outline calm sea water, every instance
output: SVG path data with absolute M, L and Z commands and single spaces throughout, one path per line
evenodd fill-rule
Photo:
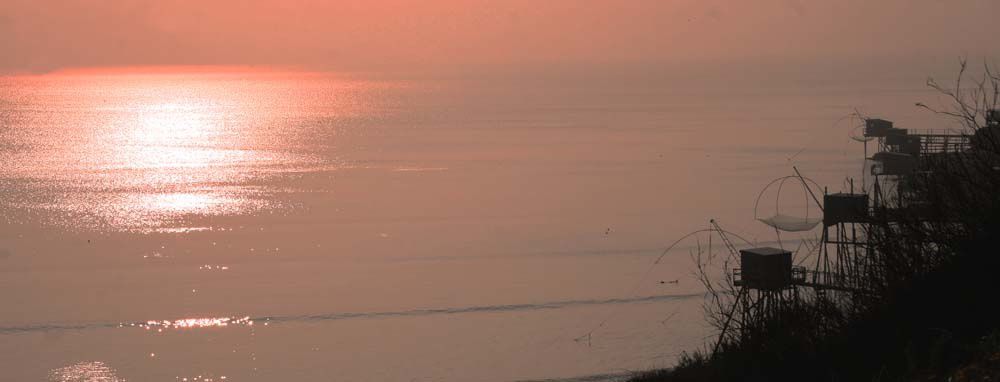
M 401 81 L 318 73 L 217 70 L 164 70 L 149 72 L 82 72 L 0 78 L 0 355 L 0 379 L 15 381 L 312 381 L 343 380 L 417 381 L 614 380 L 635 370 L 672 365 L 680 351 L 703 348 L 714 335 L 701 316 L 703 290 L 694 279 L 690 250 L 703 242 L 691 240 L 652 265 L 666 246 L 685 233 L 707 227 L 710 217 L 753 241 L 773 242 L 775 235 L 753 219 L 757 192 L 773 178 L 791 174 L 792 164 L 834 192 L 843 188 L 845 176 L 856 175 L 862 147 L 848 138 L 849 123 L 834 124 L 857 107 L 915 127 L 926 116 L 910 105 L 926 97 L 919 81 L 864 88 L 794 85 L 738 89 L 677 88 L 665 85 L 617 86 L 564 82 L 502 85 L 485 81 Z M 782 236 L 788 246 L 802 235 Z

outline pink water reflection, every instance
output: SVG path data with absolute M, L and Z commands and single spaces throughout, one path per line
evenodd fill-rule
M 3 79 L 0 85 L 15 94 L 11 128 L 0 133 L 14 150 L 2 150 L 0 170 L 20 199 L 8 202 L 16 209 L 33 212 L 52 223 L 75 229 L 146 231 L 176 230 L 188 216 L 236 215 L 286 207 L 273 194 L 284 191 L 267 186 L 266 180 L 283 174 L 313 170 L 334 170 L 342 165 L 336 150 L 338 135 L 354 121 L 372 117 L 375 99 L 370 93 L 395 84 L 358 81 L 330 75 L 266 71 L 254 72 L 224 70 L 179 74 L 168 72 L 137 73 L 133 72 L 69 73 Z

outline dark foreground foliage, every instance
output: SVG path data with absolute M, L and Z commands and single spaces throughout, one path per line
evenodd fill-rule
M 636 377 L 632 381 L 772 381 L 777 380 L 858 381 L 947 380 L 971 363 L 979 378 L 951 380 L 1000 381 L 1000 311 L 997 307 L 1000 278 L 995 275 L 1000 255 L 991 250 L 991 261 L 957 261 L 936 271 L 889 299 L 885 305 L 853 320 L 841 330 L 823 335 L 810 335 L 817 332 L 812 323 L 794 317 L 812 318 L 817 313 L 809 311 L 788 311 L 790 317 L 774 323 L 775 327 L 764 335 L 726 346 L 713 356 L 700 353 L 685 355 L 674 369 L 650 372 Z
M 950 91 L 930 81 L 930 85 L 955 101 L 954 109 L 939 111 L 961 122 L 973 138 L 969 151 L 925 158 L 920 171 L 898 185 L 899 194 L 886 197 L 882 207 L 874 209 L 866 233 L 876 260 L 866 267 L 863 276 L 875 281 L 871 293 L 835 298 L 806 297 L 763 322 L 756 322 L 740 336 L 725 340 L 717 351 L 685 354 L 674 369 L 651 371 L 632 378 L 634 382 L 665 381 L 1000 381 L 1000 128 L 990 111 L 997 108 L 998 77 L 987 69 L 985 76 L 969 90 L 963 90 L 961 81 Z

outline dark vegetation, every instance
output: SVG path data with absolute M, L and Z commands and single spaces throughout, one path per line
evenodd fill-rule
M 710 348 L 683 355 L 675 368 L 647 372 L 636 376 L 631 381 L 770 381 L 779 380 L 834 381 L 896 381 L 903 380 L 1000 381 L 1000 130 L 995 121 L 1000 77 L 988 67 L 974 83 L 966 85 L 966 65 L 963 61 L 958 82 L 947 88 L 929 79 L 928 85 L 940 92 L 950 106 L 941 109 L 917 105 L 960 122 L 971 141 L 970 147 L 958 153 L 930 155 L 922 159 L 918 171 L 898 184 L 897 195 L 883 195 L 882 203 L 876 203 L 864 228 L 869 253 L 855 269 L 871 283 L 864 293 L 804 294 L 794 302 L 783 306 L 777 313 L 757 322 L 744 323 L 739 334 L 723 337 L 717 350 Z M 724 322 L 721 315 L 731 298 L 722 300 L 722 308 L 708 309 L 710 323 Z

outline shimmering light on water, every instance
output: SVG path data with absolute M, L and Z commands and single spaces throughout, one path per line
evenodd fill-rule
M 145 206 L 151 212 L 164 214 L 173 213 L 190 213 L 198 211 L 213 211 L 222 208 L 221 206 L 230 201 L 211 194 L 183 193 L 172 193 L 164 194 L 144 194 L 140 196 L 141 200 L 136 202 L 136 204 Z
M 140 323 L 120 324 L 119 327 L 136 327 L 148 330 L 155 329 L 184 329 L 201 328 L 222 327 L 242 325 L 243 326 L 252 326 L 255 322 L 248 316 L 242 317 L 220 317 L 198 318 L 188 318 L 173 320 L 152 320 Z
M 215 270 L 222 271 L 229 270 L 229 266 L 217 265 L 206 264 L 198 267 L 199 270 Z
M 180 75 L 168 73 L 104 73 L 99 75 L 71 73 L 3 79 L 0 88 L 19 96 L 6 100 L 5 128 L 0 134 L 5 143 L 0 153 L 0 179 L 11 198 L 2 202 L 9 208 L 73 230 L 161 232 L 188 232 L 190 218 L 201 216 L 232 216 L 291 208 L 274 195 L 288 190 L 258 186 L 262 183 L 293 172 L 341 167 L 335 152 L 325 151 L 335 146 L 340 127 L 330 121 L 349 121 L 370 108 L 368 93 L 393 84 L 358 81 L 308 73 L 232 72 L 221 70 Z M 287 85 L 312 83 L 323 82 L 324 88 Z M 289 115 L 303 118 L 289 121 Z
M 178 376 L 174 379 L 181 382 L 205 382 L 224 381 L 228 379 L 225 375 L 217 377 L 202 375 L 188 377 L 184 377 Z
M 123 382 L 126 380 L 118 377 L 115 370 L 109 367 L 102 362 L 96 361 L 92 362 L 83 362 L 60 368 L 51 371 L 49 375 L 49 382 Z

